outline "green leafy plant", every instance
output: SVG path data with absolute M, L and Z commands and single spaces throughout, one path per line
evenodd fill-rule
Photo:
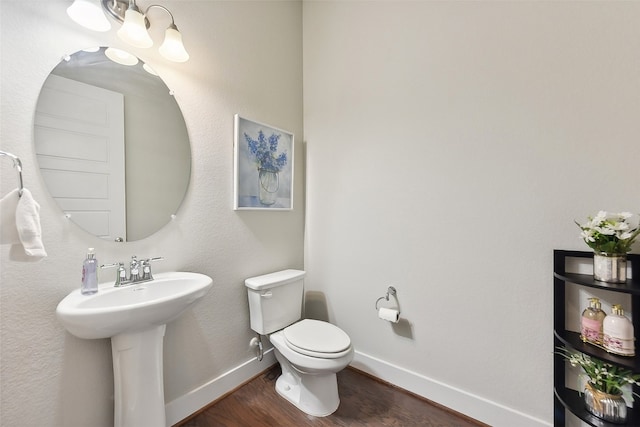
M 589 379 L 589 382 L 595 389 L 608 394 L 619 395 L 623 394 L 623 387 L 629 384 L 634 385 L 640 385 L 640 374 L 635 374 L 629 370 L 600 360 L 579 352 L 573 352 L 563 347 L 558 347 L 557 354 L 563 357 L 574 367 L 580 366 Z M 633 391 L 632 396 L 640 396 Z
M 630 225 L 630 220 L 634 215 L 628 212 L 616 213 L 609 213 L 605 211 L 599 211 L 595 217 L 588 217 L 588 222 L 581 224 L 575 221 L 582 231 L 581 236 L 585 243 L 596 252 L 608 254 L 625 254 L 629 252 L 636 238 L 640 233 L 640 227 L 637 223 L 635 226 Z

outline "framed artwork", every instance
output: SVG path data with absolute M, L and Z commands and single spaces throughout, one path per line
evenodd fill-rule
M 244 118 L 236 114 L 234 118 L 234 210 L 293 210 L 294 135 L 289 132 Z

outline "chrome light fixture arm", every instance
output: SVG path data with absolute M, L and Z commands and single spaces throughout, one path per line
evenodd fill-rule
M 134 0 L 101 0 L 102 7 L 109 15 L 121 23 L 124 22 L 125 14 L 126 10 L 130 7 L 134 7 L 138 12 L 139 10 Z M 147 21 L 147 28 L 149 25 Z
M 145 11 L 144 14 L 146 16 L 148 12 L 151 8 L 159 8 L 163 10 L 167 13 L 168 13 L 171 19 L 171 23 L 170 28 L 178 29 L 175 25 L 174 18 L 172 14 L 169 10 L 169 9 L 161 5 L 155 4 L 151 4 L 153 5 L 148 6 Z
M 146 16 L 147 12 L 154 7 L 160 8 L 166 11 L 170 15 L 172 23 L 171 25 L 175 26 L 174 18 L 169 9 L 161 5 L 154 4 L 147 7 L 143 13 L 134 0 L 101 0 L 103 9 L 113 18 L 122 23 L 125 19 L 125 12 L 129 9 L 134 10 Z M 148 19 L 145 19 L 146 27 L 149 28 L 150 26 Z

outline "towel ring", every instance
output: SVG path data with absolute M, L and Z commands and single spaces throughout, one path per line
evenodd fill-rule
M 19 191 L 18 193 L 20 197 L 22 196 L 24 188 L 22 174 L 22 164 L 20 158 L 15 155 L 7 152 L 1 151 L 0 152 L 0 156 L 5 156 L 11 158 L 16 169 L 18 173 L 19 181 Z
M 376 300 L 375 305 L 376 310 L 380 309 L 379 308 L 378 305 L 380 301 L 384 299 L 387 301 L 391 300 L 390 299 L 390 295 L 394 297 L 395 298 L 397 294 L 396 290 L 393 286 L 389 286 L 386 295 L 381 297 Z

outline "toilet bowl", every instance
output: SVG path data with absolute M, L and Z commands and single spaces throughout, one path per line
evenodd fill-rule
M 259 334 L 268 336 L 273 345 L 276 358 L 281 365 L 282 375 L 276 380 L 276 392 L 306 414 L 320 417 L 329 415 L 337 410 L 340 402 L 338 393 L 336 373 L 345 368 L 353 360 L 354 350 L 348 335 L 335 325 L 322 321 L 302 318 L 303 283 L 304 271 L 298 270 L 286 270 L 244 280 L 248 291 L 251 328 Z
M 326 416 L 336 411 L 340 403 L 337 385 L 336 373 L 342 370 L 353 360 L 354 350 L 347 334 L 337 327 L 329 323 L 316 320 L 305 319 L 270 335 L 269 338 L 275 349 L 276 360 L 281 364 L 282 374 L 276 382 L 276 392 L 307 414 L 320 417 Z

